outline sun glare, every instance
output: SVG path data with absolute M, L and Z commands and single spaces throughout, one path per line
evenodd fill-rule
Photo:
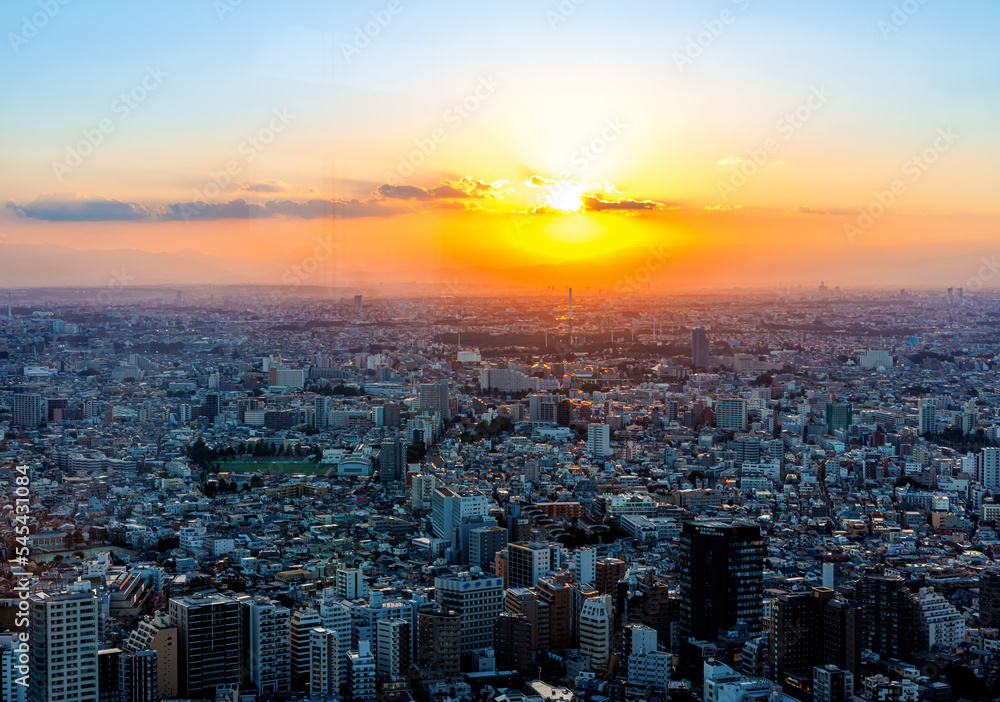
M 573 212 L 581 210 L 583 206 L 582 196 L 587 185 L 571 181 L 558 181 L 550 185 L 550 190 L 546 197 L 545 204 L 552 208 L 564 211 Z

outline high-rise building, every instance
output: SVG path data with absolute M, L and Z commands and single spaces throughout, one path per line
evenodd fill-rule
M 417 661 L 420 666 L 436 673 L 446 676 L 457 674 L 460 670 L 461 616 L 454 610 L 443 608 L 435 603 L 425 603 L 419 607 L 417 615 Z
M 993 491 L 1000 490 L 1000 448 L 985 448 L 975 455 L 976 475 L 976 480 L 982 484 L 986 489 Z
M 458 527 L 461 523 L 471 521 L 477 517 L 485 517 L 488 512 L 489 504 L 485 495 L 477 492 L 459 492 L 443 486 L 437 486 L 432 496 L 432 526 L 435 536 L 451 541 L 453 537 L 453 530 Z
M 347 681 L 349 698 L 356 702 L 373 702 L 376 697 L 376 664 L 369 641 L 360 641 L 357 650 L 349 651 L 347 657 Z
M 366 597 L 368 592 L 367 584 L 364 578 L 363 571 L 359 569 L 350 569 L 341 567 L 336 570 L 336 594 L 345 599 L 356 599 Z
M 158 692 L 158 680 L 157 651 L 147 649 L 130 653 L 123 651 L 119 657 L 119 669 L 118 678 L 120 687 L 119 702 L 154 702 L 163 699 Z
M 918 618 L 920 607 L 918 598 L 906 588 L 905 581 L 899 576 L 866 575 L 859 580 L 856 587 L 856 594 L 859 605 L 861 648 L 872 651 L 880 656 L 902 660 L 909 660 L 913 654 L 920 651 Z
M 493 566 L 495 554 L 508 545 L 508 530 L 498 526 L 488 526 L 471 529 L 469 533 L 469 565 L 476 566 L 488 571 Z
M 929 432 L 932 434 L 937 434 L 937 401 L 931 398 L 921 398 L 918 403 L 918 432 L 921 436 Z
M 705 328 L 697 328 L 692 330 L 691 348 L 692 356 L 692 367 L 708 370 L 710 367 L 710 347 Z
M 709 521 L 705 522 L 685 522 L 682 527 L 679 566 L 680 594 L 680 635 L 689 639 L 713 641 L 722 633 L 742 622 L 746 624 L 750 637 L 759 636 L 762 630 L 763 602 L 763 562 L 765 550 L 759 526 L 751 524 Z
M 88 581 L 78 581 L 61 593 L 34 593 L 29 597 L 30 647 L 28 700 L 34 702 L 97 702 L 99 697 L 98 680 L 98 600 Z
M 308 689 L 311 673 L 310 662 L 312 629 L 323 628 L 323 621 L 318 611 L 311 609 L 298 609 L 291 613 L 290 622 L 290 672 L 292 689 L 297 691 Z
M 989 628 L 1000 628 L 1000 569 L 992 568 L 982 572 L 979 581 L 979 621 L 981 626 Z
M 532 542 L 510 543 L 507 547 L 507 586 L 511 588 L 529 588 L 534 587 L 540 577 L 546 575 L 554 570 L 554 560 L 558 557 L 555 549 L 552 545 Z
M 618 582 L 624 577 L 626 568 L 623 560 L 615 558 L 607 557 L 596 561 L 595 566 L 595 577 L 592 583 L 601 594 L 613 595 L 616 591 Z
M 498 615 L 494 624 L 494 648 L 496 659 L 497 670 L 511 670 L 526 674 L 532 667 L 532 625 L 524 615 L 507 612 L 503 612 Z
M 853 405 L 849 403 L 827 403 L 825 413 L 828 432 L 832 433 L 838 430 L 845 430 L 851 425 L 853 417 Z
M 965 640 L 965 623 L 962 614 L 942 595 L 936 592 L 931 588 L 922 588 L 918 594 L 920 609 L 919 621 L 921 629 L 921 647 L 926 650 L 935 646 L 956 647 Z
M 741 432 L 747 430 L 748 416 L 747 400 L 741 398 L 721 399 L 716 406 L 716 415 L 715 419 L 717 428 L 726 431 Z
M 573 553 L 573 559 L 575 578 L 577 582 L 593 584 L 595 582 L 596 572 L 597 553 L 596 549 L 587 547 L 582 547 L 577 549 Z
M 572 644 L 572 589 L 566 581 L 565 573 L 555 573 L 538 579 L 536 589 L 539 599 L 548 605 L 549 613 L 549 648 L 554 651 L 571 648 Z
M 597 458 L 602 458 L 611 455 L 610 440 L 610 427 L 606 424 L 592 424 L 588 424 L 587 441 L 587 449 L 589 456 Z
M 580 614 L 578 626 L 579 630 L 579 646 L 581 653 L 590 656 L 591 668 L 606 668 L 610 660 L 612 651 L 613 629 L 611 598 L 608 594 L 599 597 L 587 599 L 583 604 Z
M 178 660 L 178 634 L 176 626 L 172 625 L 167 615 L 158 611 L 155 615 L 144 617 L 127 641 L 123 643 L 122 648 L 125 653 L 139 653 L 149 649 L 156 653 L 157 699 L 175 697 L 179 696 Z
M 381 619 L 376 622 L 375 632 L 376 664 L 377 679 L 389 681 L 403 679 L 411 664 L 412 639 L 410 622 L 402 619 Z
M 549 636 L 550 628 L 550 609 L 548 603 L 537 594 L 534 590 L 529 588 L 520 587 L 518 588 L 509 588 L 506 592 L 504 600 L 504 609 L 507 613 L 523 616 L 530 626 L 531 635 L 529 642 L 529 649 L 533 652 L 550 650 Z
M 205 414 L 210 420 L 214 420 L 221 412 L 222 401 L 220 393 L 215 392 L 211 392 L 206 394 L 205 409 Z
M 119 677 L 120 671 L 120 662 L 121 650 L 117 648 L 107 648 L 98 650 L 98 696 L 99 702 L 120 702 L 120 696 L 121 686 Z
M 42 398 L 40 394 L 30 393 L 16 393 L 14 397 L 12 411 L 12 421 L 13 425 L 23 427 L 32 427 L 40 425 L 43 419 L 43 411 Z
M 242 655 L 239 605 L 235 599 L 217 594 L 207 594 L 173 598 L 169 601 L 170 623 L 177 628 L 179 643 L 179 683 L 181 696 L 192 697 L 214 697 L 216 687 L 222 685 L 239 684 Z
M 319 700 L 326 699 L 340 694 L 340 685 L 346 674 L 342 671 L 344 656 L 339 648 L 340 642 L 337 632 L 321 627 L 317 627 L 307 631 L 310 648 L 309 663 L 309 678 L 308 689 L 311 699 Z M 300 691 L 306 688 L 295 688 Z
M 313 422 L 315 427 L 321 429 L 325 428 L 329 426 L 329 421 L 330 399 L 322 395 L 317 395 L 314 399 L 313 403 L 314 417 Z
M 435 599 L 441 607 L 456 611 L 461 619 L 461 654 L 492 646 L 494 620 L 502 609 L 504 586 L 502 577 L 463 572 L 452 576 L 440 576 L 435 578 Z
M 400 436 L 398 437 L 384 439 L 381 443 L 378 460 L 379 464 L 381 482 L 397 482 L 404 479 L 407 463 L 407 447 L 405 439 Z
M 28 642 L 20 640 L 21 633 L 13 632 L 0 634 L 0 699 L 4 702 L 26 702 L 27 696 L 27 685 L 19 683 L 17 679 L 22 678 L 20 656 L 30 653 Z
M 277 693 L 290 691 L 290 613 L 288 609 L 260 596 L 238 598 L 240 605 L 243 658 L 243 665 L 248 678 L 259 691 Z

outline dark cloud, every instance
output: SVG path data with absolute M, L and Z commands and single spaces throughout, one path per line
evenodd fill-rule
M 375 191 L 376 196 L 387 199 L 419 200 L 424 201 L 475 198 L 502 197 L 506 181 L 498 181 L 494 183 L 489 183 L 466 176 L 456 181 L 446 180 L 431 188 L 426 188 L 410 185 L 401 185 L 381 184 Z
M 18 205 L 12 202 L 7 202 L 7 208 L 13 210 L 18 217 L 55 222 L 137 221 L 151 217 L 152 209 L 141 204 L 96 198 L 87 200 L 44 198 L 38 198 L 32 203 Z
M 209 203 L 201 201 L 174 203 L 166 205 L 166 211 L 159 215 L 159 219 L 166 221 L 210 220 L 233 219 L 268 218 L 273 215 L 260 205 L 248 202 L 243 199 L 235 199 L 225 203 Z

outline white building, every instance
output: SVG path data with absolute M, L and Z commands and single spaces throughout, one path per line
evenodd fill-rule
M 611 455 L 610 440 L 610 427 L 606 424 L 588 424 L 587 448 L 589 456 L 601 458 Z
M 96 702 L 98 698 L 98 601 L 89 581 L 76 581 L 63 593 L 34 593 L 29 598 L 30 630 L 30 687 L 32 699 L 41 702 Z
M 1000 448 L 985 448 L 975 456 L 976 466 L 976 480 L 987 489 L 992 491 L 1000 489 Z
M 579 629 L 579 646 L 581 653 L 590 657 L 592 668 L 604 668 L 609 664 L 612 648 L 613 620 L 611 612 L 611 598 L 607 595 L 596 597 L 585 600 L 581 608 L 578 625 Z
M 286 692 L 290 690 L 290 613 L 288 609 L 278 605 L 263 597 L 240 597 L 239 601 L 241 606 L 241 618 L 247 650 L 243 655 L 248 664 L 251 681 L 261 692 Z
M 953 605 L 939 593 L 934 592 L 933 588 L 921 588 L 919 592 L 919 603 L 921 608 L 920 617 L 921 626 L 927 637 L 927 646 L 942 645 L 951 647 L 956 646 L 965 640 L 965 625 L 963 617 Z
M 309 675 L 310 697 L 315 700 L 324 700 L 339 694 L 341 682 L 343 678 L 342 661 L 344 657 L 339 649 L 339 638 L 337 632 L 320 627 L 309 630 L 310 653 L 309 658 Z
M 576 581 L 582 583 L 591 584 L 595 583 L 596 573 L 597 550 L 593 548 L 585 547 L 576 549 L 573 555 L 573 559 Z

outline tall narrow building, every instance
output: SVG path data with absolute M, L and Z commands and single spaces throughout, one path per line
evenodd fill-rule
M 688 639 L 711 641 L 740 622 L 747 624 L 749 636 L 758 637 L 762 630 L 763 602 L 763 561 L 765 551 L 759 526 L 751 524 L 708 521 L 684 523 L 682 528 L 679 567 L 680 591 L 680 635 Z
M 72 584 L 67 591 L 59 593 L 33 593 L 29 599 L 30 648 L 28 701 L 33 702 L 97 702 L 99 696 L 98 681 L 98 600 L 88 581 L 80 581 Z
M 174 598 L 169 603 L 171 624 L 177 627 L 179 642 L 179 684 L 182 697 L 214 697 L 216 686 L 238 684 L 240 680 L 242 654 L 239 604 L 235 599 L 217 594 L 207 594 Z
M 701 369 L 708 370 L 710 366 L 710 348 L 705 328 L 697 328 L 692 330 L 691 350 L 692 356 L 692 366 Z

